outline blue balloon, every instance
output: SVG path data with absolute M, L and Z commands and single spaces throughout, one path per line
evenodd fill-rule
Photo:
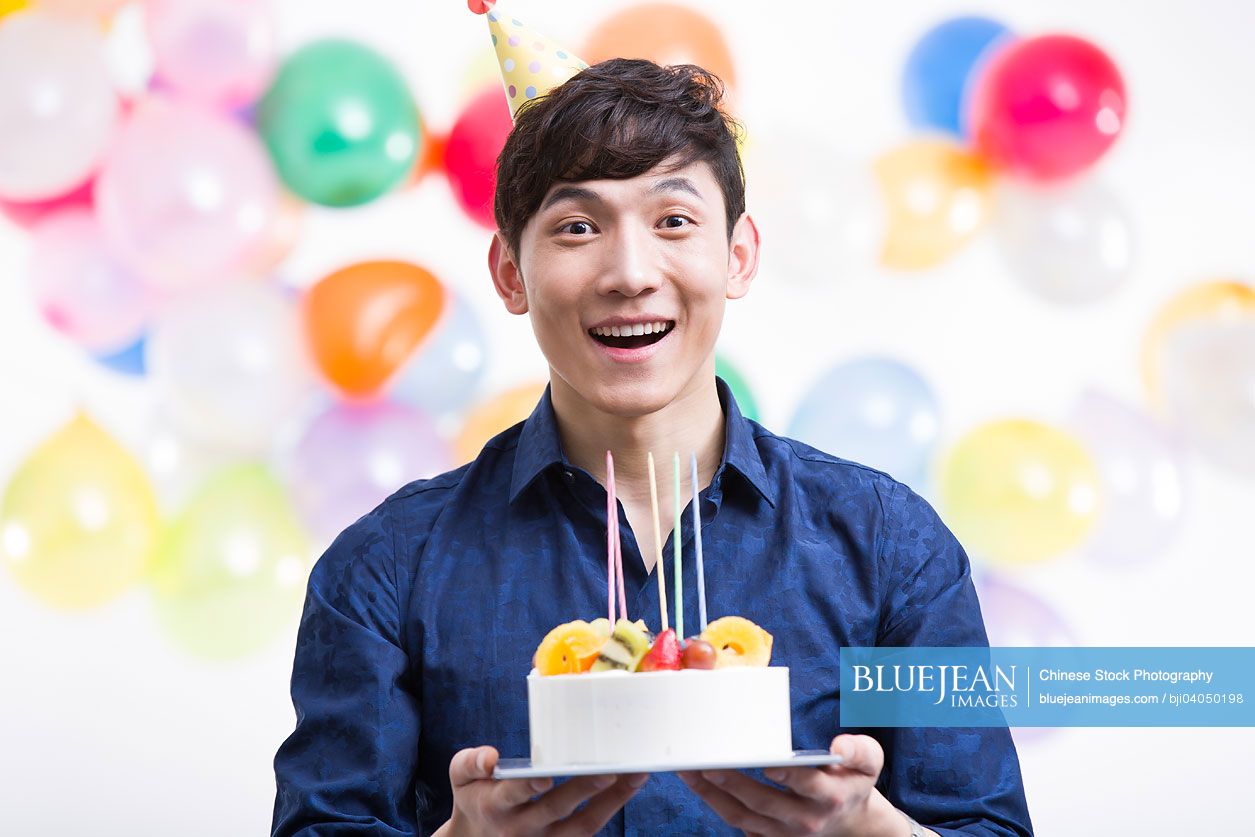
M 912 49 L 904 69 L 902 87 L 905 110 L 909 121 L 914 128 L 938 130 L 962 139 L 968 137 L 963 117 L 965 90 L 984 56 L 992 52 L 991 45 L 1012 33 L 1006 27 L 993 19 L 976 16 L 965 16 L 948 20 L 927 31 Z
M 448 288 L 446 311 L 428 339 L 421 344 L 415 355 L 400 369 L 388 392 L 393 399 L 418 408 L 441 423 L 447 423 L 451 417 L 463 411 L 472 401 L 488 360 L 488 349 L 482 328 L 471 306 L 461 294 Z
M 931 464 L 940 430 L 939 406 L 931 388 L 916 371 L 896 360 L 882 357 L 867 357 L 838 364 L 818 380 L 803 400 L 790 423 L 788 435 L 831 454 L 879 469 L 923 494 L 927 493 Z
M 135 343 L 116 352 L 104 355 L 91 355 L 95 360 L 107 368 L 118 373 L 140 377 L 146 375 L 145 350 L 146 338 L 142 336 Z

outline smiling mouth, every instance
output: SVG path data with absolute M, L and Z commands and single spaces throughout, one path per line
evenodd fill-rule
M 675 322 L 670 320 L 665 322 L 662 330 L 639 334 L 624 334 L 623 331 L 636 330 L 631 327 L 615 327 L 620 332 L 619 336 L 614 336 L 609 328 L 593 329 L 588 329 L 587 333 L 595 340 L 608 347 L 624 349 L 633 349 L 648 346 L 661 341 L 674 330 Z

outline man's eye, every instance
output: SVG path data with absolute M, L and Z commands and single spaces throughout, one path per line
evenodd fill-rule
M 692 223 L 687 217 L 680 215 L 672 215 L 666 217 L 663 223 L 667 228 L 676 229 Z M 671 223 L 675 221 L 683 222 L 681 223 Z
M 558 232 L 568 232 L 577 235 L 583 235 L 592 230 L 590 223 L 583 221 L 576 221 L 563 225 Z

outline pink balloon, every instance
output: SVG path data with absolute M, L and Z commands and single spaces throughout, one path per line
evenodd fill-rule
M 472 220 L 488 229 L 495 229 L 496 225 L 493 209 L 497 157 L 500 153 L 513 124 L 507 102 L 499 84 L 486 89 L 472 99 L 458 117 L 449 135 L 445 149 L 444 162 L 450 185 L 459 204 Z
M 92 353 L 111 353 L 133 344 L 142 334 L 152 306 L 150 295 L 132 272 L 121 266 L 108 250 L 94 213 L 84 208 L 71 208 L 52 215 L 37 223 L 33 229 L 30 273 L 33 291 L 40 311 L 52 326 Z
M 993 162 L 1015 173 L 1041 180 L 1060 179 L 1076 173 L 1095 163 L 1113 143 L 1124 126 L 1127 103 L 1123 78 L 1114 63 L 1098 46 L 1078 37 L 1067 35 L 1048 35 L 1011 42 L 995 53 L 977 76 L 970 101 L 969 122 L 977 149 Z
M 207 104 L 229 109 L 249 104 L 263 91 L 273 71 L 276 54 L 275 24 L 270 4 L 254 0 L 148 0 L 146 19 L 154 52 L 155 72 L 162 83 L 182 96 Z
M 11 201 L 0 199 L 0 213 L 19 226 L 27 228 L 31 228 L 41 220 L 66 209 L 77 208 L 91 209 L 94 180 L 88 180 L 78 187 L 60 196 L 38 201 Z
M 140 104 L 123 127 L 96 181 L 95 198 L 101 224 L 111 245 L 151 286 L 176 289 L 230 280 L 261 260 L 271 243 L 273 220 L 278 209 L 279 187 L 267 155 L 257 136 L 236 121 L 199 106 L 155 98 Z

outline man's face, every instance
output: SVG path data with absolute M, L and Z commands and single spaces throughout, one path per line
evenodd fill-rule
M 494 241 L 489 261 L 499 293 L 512 313 L 529 313 L 537 340 L 552 369 L 555 399 L 563 386 L 602 411 L 628 416 L 652 413 L 692 390 L 708 377 L 713 381 L 714 347 L 722 323 L 725 301 L 745 295 L 757 267 L 758 234 L 748 214 L 739 219 L 729 245 L 722 192 L 707 163 L 697 162 L 674 170 L 664 164 L 628 180 L 597 180 L 554 184 L 523 231 L 518 261 L 511 259 L 499 236 Z

